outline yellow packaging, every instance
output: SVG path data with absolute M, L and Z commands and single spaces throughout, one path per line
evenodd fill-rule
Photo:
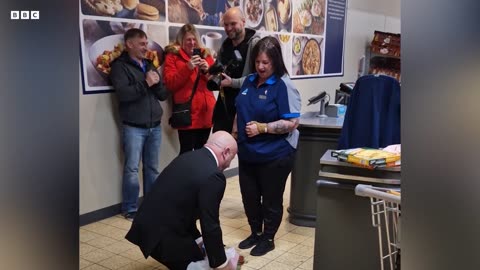
M 382 167 L 389 167 L 399 165 L 401 158 L 401 154 L 393 153 L 378 149 L 364 148 L 353 148 L 355 149 L 338 150 L 332 151 L 332 156 L 337 158 L 338 160 L 347 162 L 365 167 L 371 168 Z

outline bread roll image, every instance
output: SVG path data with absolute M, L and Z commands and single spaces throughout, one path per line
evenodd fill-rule
M 176 0 L 170 0 L 168 6 L 168 18 L 170 22 L 178 22 L 176 23 L 184 22 L 188 22 L 188 13 L 184 7 L 179 3 L 172 3 Z
M 140 4 L 141 3 L 147 4 L 153 6 L 158 9 L 159 13 L 161 14 L 165 14 L 165 1 L 163 0 L 140 0 Z
M 120 0 L 84 0 L 83 2 L 86 9 L 87 14 L 89 13 L 94 15 L 107 16 L 113 16 L 124 8 L 123 7 L 120 3 Z
M 280 21 L 284 24 L 285 24 L 288 22 L 290 14 L 290 4 L 291 6 L 290 0 L 281 0 L 277 2 L 279 3 L 278 4 L 277 8 L 278 12 Z
M 293 13 L 293 32 L 296 33 L 302 33 L 304 32 L 304 28 L 301 22 L 301 20 L 298 11 Z
M 168 19 L 170 22 L 183 23 L 188 22 L 192 23 L 197 22 L 194 20 L 190 20 L 190 12 L 188 12 L 192 9 L 184 2 L 180 0 L 169 0 L 168 5 Z
M 159 13 L 158 9 L 150 5 L 139 3 L 137 6 L 135 14 L 135 17 L 142 20 L 147 20 L 154 21 L 159 19 Z
M 137 6 L 139 4 L 139 0 L 123 0 L 121 1 L 123 6 L 123 7 L 129 10 L 134 10 Z

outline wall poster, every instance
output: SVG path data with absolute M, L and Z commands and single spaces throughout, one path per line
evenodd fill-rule
M 202 44 L 216 52 L 226 37 L 221 20 L 223 13 L 232 6 L 238 6 L 244 11 L 246 18 L 246 27 L 255 29 L 261 37 L 271 35 L 279 39 L 285 64 L 292 79 L 337 76 L 343 76 L 344 48 L 347 0 L 147 0 L 80 0 L 80 21 L 81 63 L 83 90 L 84 94 L 111 92 L 113 90 L 108 78 L 110 61 L 119 55 L 123 49 L 123 33 L 134 26 L 147 32 L 149 43 L 147 57 L 160 64 L 163 57 L 163 48 L 173 40 L 179 28 L 185 23 L 194 23 L 200 33 Z

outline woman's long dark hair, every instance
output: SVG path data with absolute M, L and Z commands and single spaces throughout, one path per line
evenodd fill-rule
M 251 58 L 251 70 L 255 72 L 255 61 L 259 54 L 264 53 L 270 58 L 274 71 L 273 73 L 279 77 L 281 77 L 286 74 L 288 75 L 288 72 L 285 66 L 283 59 L 280 43 L 275 37 L 271 36 L 266 36 L 257 42 L 252 51 Z

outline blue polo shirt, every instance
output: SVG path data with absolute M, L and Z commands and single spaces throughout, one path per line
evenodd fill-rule
M 245 130 L 246 124 L 251 121 L 256 121 L 262 123 L 274 122 L 281 119 L 300 118 L 301 101 L 299 93 L 287 75 L 280 78 L 275 75 L 270 76 L 265 83 L 257 87 L 257 74 L 253 73 L 246 78 L 236 99 L 238 139 L 238 155 L 240 160 L 252 163 L 263 163 L 286 157 L 296 149 L 297 145 L 299 132 L 296 130 L 286 134 L 260 134 L 251 138 L 247 137 Z
M 147 72 L 146 67 L 147 69 L 147 63 L 146 59 L 142 59 L 142 65 L 141 65 L 136 61 L 132 59 L 134 58 L 129 57 L 131 62 L 135 65 L 141 68 L 144 74 L 145 73 Z

